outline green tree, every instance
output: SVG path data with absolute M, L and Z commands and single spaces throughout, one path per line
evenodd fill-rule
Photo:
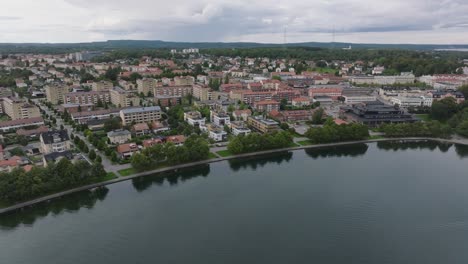
M 90 159 L 90 160 L 94 161 L 96 158 L 96 154 L 94 150 L 90 150 L 88 154 L 88 156 Z

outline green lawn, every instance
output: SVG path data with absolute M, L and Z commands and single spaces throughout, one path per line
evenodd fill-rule
M 103 181 L 107 181 L 112 180 L 118 178 L 118 177 L 115 173 L 111 172 L 108 172 L 106 176 L 101 180 Z
M 302 141 L 296 142 L 302 146 L 306 146 L 313 145 L 313 143 L 309 140 L 304 140 L 306 141 Z
M 217 158 L 219 157 L 214 154 L 215 153 L 210 152 L 209 155 L 209 159 L 212 159 Z
M 126 177 L 124 176 L 129 176 L 137 173 L 137 171 L 133 168 L 126 168 L 128 169 L 119 170 L 118 172 L 120 175 Z
M 422 120 L 427 122 L 430 121 L 431 121 L 431 119 L 429 115 L 430 114 L 419 114 L 415 115 L 416 117 Z
M 234 155 L 228 150 L 224 150 L 222 151 L 221 151 L 215 152 L 222 157 L 228 157 Z

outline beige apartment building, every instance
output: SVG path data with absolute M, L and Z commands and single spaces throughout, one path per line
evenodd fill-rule
M 137 87 L 138 93 L 142 93 L 146 96 L 148 96 L 149 92 L 153 92 L 157 85 L 157 81 L 156 79 L 148 78 L 143 78 L 145 79 L 141 79 L 137 80 Z
M 195 78 L 191 76 L 177 76 L 175 77 L 174 78 L 174 82 L 175 86 L 190 86 L 194 84 L 195 82 Z
M 91 92 L 82 92 L 68 93 L 64 95 L 64 103 L 71 104 L 81 104 L 79 105 L 88 104 L 94 104 L 94 105 L 98 104 L 99 100 L 103 103 L 110 103 L 110 93 L 107 91 L 98 92 L 94 91 L 89 91 Z
M 116 106 L 120 107 L 139 106 L 140 104 L 140 99 L 134 92 L 128 91 L 125 90 L 119 87 L 115 87 L 111 90 L 110 91 L 111 103 L 115 105 Z
M 149 123 L 155 121 L 157 121 L 161 119 L 161 113 L 162 115 L 161 108 L 158 106 L 154 106 L 150 107 L 144 107 L 136 108 L 124 109 L 120 111 L 120 116 L 122 120 L 123 125 L 129 125 L 133 123 Z
M 63 84 L 51 84 L 45 86 L 45 89 L 47 101 L 55 105 L 60 104 L 64 102 L 64 95 L 68 93 L 69 92 L 69 88 L 67 85 Z
M 40 117 L 41 117 L 40 111 L 38 107 L 27 103 L 21 99 L 17 98 L 9 97 L 11 98 L 4 98 L 3 101 L 3 107 L 4 113 L 8 115 L 12 120 L 25 119 Z
M 94 82 L 92 85 L 92 90 L 96 92 L 108 91 L 112 89 L 113 87 L 113 86 L 112 82 L 106 81 L 97 81 L 99 82 Z

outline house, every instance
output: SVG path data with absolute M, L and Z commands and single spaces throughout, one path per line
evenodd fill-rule
M 233 112 L 233 116 L 235 120 L 238 120 L 247 121 L 248 117 L 250 117 L 252 115 L 252 111 L 250 109 L 247 109 L 243 110 L 237 110 Z
M 131 132 L 127 130 L 119 129 L 121 130 L 115 130 L 107 133 L 107 136 L 112 144 L 123 144 L 131 140 Z
M 135 134 L 137 136 L 141 136 L 146 135 L 151 133 L 151 131 L 147 123 L 138 123 L 140 124 L 135 124 L 132 128 L 132 130 Z
M 59 130 L 57 131 L 53 131 L 45 132 L 40 134 L 41 150 L 43 154 L 48 154 L 54 152 L 63 152 L 71 149 L 71 144 L 69 136 L 66 130 Z
M 194 111 L 190 112 L 184 113 L 184 121 L 193 126 L 204 126 L 206 121 L 206 118 L 202 117 L 201 113 L 197 111 Z
M 8 160 L 1 160 L 0 163 L 0 172 L 10 172 L 14 170 L 14 169 L 24 165 L 29 164 L 29 160 L 28 160 L 25 158 L 17 156 L 13 156 Z
M 164 132 L 165 131 L 169 131 L 170 128 L 169 127 L 168 123 L 165 121 L 153 121 L 151 124 L 151 129 L 152 129 L 154 133 Z
M 120 158 L 124 159 L 132 157 L 134 154 L 139 152 L 139 148 L 137 144 L 133 143 L 129 143 L 127 144 L 122 144 L 118 146 L 117 147 L 117 152 Z
M 70 151 L 66 151 L 62 152 L 55 152 L 47 154 L 43 156 L 43 164 L 46 166 L 52 162 L 52 163 L 56 163 L 62 159 L 65 158 L 69 160 L 72 160 L 73 158 L 73 153 Z
M 185 136 L 181 135 L 176 135 L 174 136 L 170 136 L 166 138 L 166 142 L 168 143 L 172 143 L 176 145 L 176 146 L 180 146 L 184 144 L 186 139 Z
M 143 142 L 143 148 L 146 148 L 151 147 L 158 144 L 163 144 L 164 142 L 162 138 L 155 138 L 151 139 L 145 140 Z
M 33 137 L 37 137 L 42 133 L 48 132 L 49 131 L 48 127 L 44 126 L 41 126 L 35 129 L 28 130 L 24 129 L 20 129 L 15 132 L 17 133 L 15 134 L 20 135 L 33 138 Z

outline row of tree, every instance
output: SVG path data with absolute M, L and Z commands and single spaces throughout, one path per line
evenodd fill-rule
M 399 124 L 387 124 L 380 126 L 379 130 L 384 133 L 386 137 L 430 137 L 447 138 L 452 134 L 452 130 L 450 126 L 442 123 L 438 121 L 430 121 L 428 122 L 405 123 Z
M 368 139 L 369 135 L 368 126 L 356 123 L 338 125 L 333 122 L 330 118 L 324 125 L 323 127 L 313 127 L 308 130 L 305 134 L 313 144 L 330 143 L 335 142 L 339 142 L 359 140 Z
M 0 200 L 10 203 L 13 203 L 28 200 L 50 193 L 56 192 L 96 182 L 102 179 L 107 175 L 102 165 L 98 163 L 91 165 L 84 161 L 79 161 L 74 164 L 64 157 L 56 164 L 51 163 L 46 168 L 40 167 L 34 167 L 31 171 L 27 172 L 22 169 L 16 169 L 9 173 L 0 173 Z
M 293 138 L 289 132 L 285 131 L 282 131 L 270 134 L 266 134 L 252 133 L 246 136 L 242 135 L 235 137 L 231 138 L 227 147 L 228 151 L 233 154 L 237 154 L 268 150 L 273 149 L 285 148 L 290 147 L 293 143 Z
M 140 153 L 134 154 L 131 160 L 131 163 L 134 168 L 139 171 L 144 171 L 156 168 L 162 164 L 169 165 L 173 165 L 209 159 L 209 146 L 207 141 L 199 135 L 193 135 L 187 138 L 183 146 L 177 146 L 172 143 L 158 144 L 145 149 Z

